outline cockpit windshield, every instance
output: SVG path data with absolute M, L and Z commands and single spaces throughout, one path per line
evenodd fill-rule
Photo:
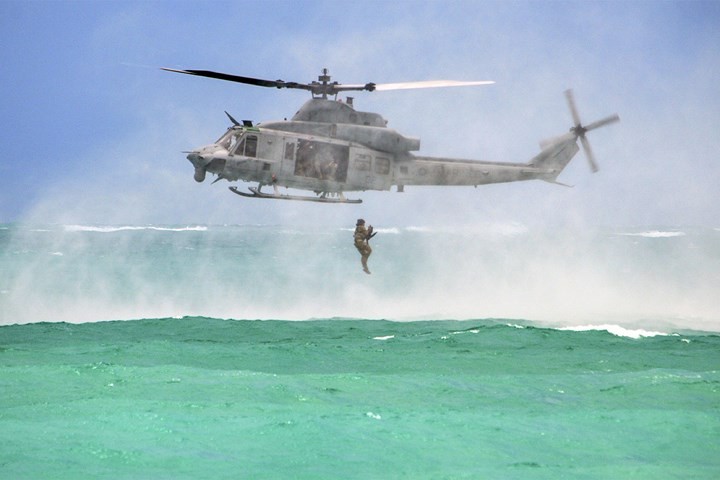
M 226 133 L 218 139 L 215 143 L 221 146 L 226 150 L 230 151 L 233 146 L 237 143 L 237 138 L 241 133 L 234 129 L 231 128 L 226 131 Z

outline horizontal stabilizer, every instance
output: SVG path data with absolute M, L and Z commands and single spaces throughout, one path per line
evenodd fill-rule
M 539 143 L 541 149 L 545 149 L 552 146 L 559 144 L 559 143 L 571 140 L 575 140 L 576 136 L 572 133 L 568 133 L 563 135 L 542 140 Z

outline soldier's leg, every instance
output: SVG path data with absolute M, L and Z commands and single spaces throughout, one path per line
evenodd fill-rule
M 368 268 L 367 261 L 372 252 L 372 250 L 369 245 L 365 245 L 365 248 L 364 248 L 362 253 L 361 262 L 363 266 L 363 271 L 364 269 L 365 273 L 370 273 L 370 272 Z

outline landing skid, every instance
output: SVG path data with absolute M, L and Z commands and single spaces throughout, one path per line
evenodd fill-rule
M 357 204 L 362 203 L 362 199 L 347 199 L 343 197 L 335 197 L 331 198 L 319 196 L 320 197 L 315 197 L 281 194 L 267 194 L 260 191 L 255 187 L 249 187 L 250 193 L 240 191 L 236 186 L 230 186 L 229 190 L 241 196 L 251 198 L 275 199 L 288 200 L 305 201 L 321 203 L 340 203 Z

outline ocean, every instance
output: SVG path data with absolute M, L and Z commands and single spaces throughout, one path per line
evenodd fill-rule
M 352 242 L 352 228 L 255 225 L 0 225 L 0 479 L 149 478 L 322 478 L 495 479 L 720 478 L 720 228 L 534 228 L 511 223 L 458 227 L 378 227 L 369 263 L 372 275 L 364 274 Z

